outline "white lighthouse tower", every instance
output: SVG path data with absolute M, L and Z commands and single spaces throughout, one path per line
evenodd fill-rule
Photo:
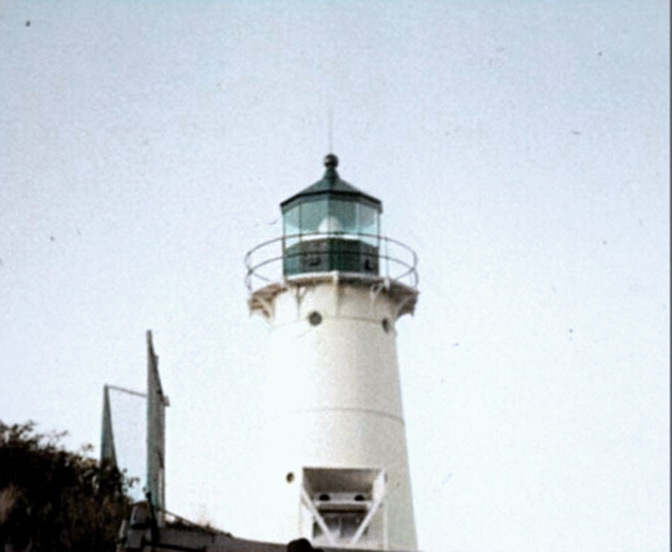
M 396 346 L 396 323 L 400 316 L 413 313 L 418 294 L 415 253 L 399 242 L 380 235 L 381 201 L 342 181 L 337 172 L 338 158 L 330 154 L 325 159 L 326 172 L 321 180 L 281 203 L 284 235 L 258 246 L 247 254 L 250 311 L 261 314 L 271 326 L 271 349 L 266 402 L 268 408 L 267 437 L 262 452 L 266 467 L 258 500 L 269 540 L 284 542 L 302 537 L 319 546 L 383 550 L 413 550 L 417 548 Z

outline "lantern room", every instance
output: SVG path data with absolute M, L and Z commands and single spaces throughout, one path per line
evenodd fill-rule
M 341 179 L 337 173 L 338 159 L 334 154 L 330 154 L 325 157 L 326 172 L 321 180 L 281 203 L 283 223 L 283 274 L 288 276 L 306 273 L 338 271 L 365 274 L 375 276 L 379 275 L 379 254 L 381 201 L 361 191 Z

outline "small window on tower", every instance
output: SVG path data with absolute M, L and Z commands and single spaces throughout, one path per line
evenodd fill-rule
M 308 317 L 309 323 L 314 326 L 315 326 L 319 325 L 322 321 L 322 317 L 320 313 L 316 311 L 312 311 Z

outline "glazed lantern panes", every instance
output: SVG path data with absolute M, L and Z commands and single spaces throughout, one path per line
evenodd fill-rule
M 329 201 L 329 230 L 332 232 L 341 232 L 349 234 L 356 234 L 360 233 L 357 218 L 357 210 L 358 204 L 353 201 L 333 199 Z
M 328 206 L 328 202 L 317 200 L 315 201 L 311 201 L 300 204 L 300 234 L 314 234 L 322 231 L 321 228 L 323 228 L 329 214 Z
M 300 233 L 300 206 L 296 206 L 283 213 L 283 234 L 285 237 L 284 248 L 288 247 L 298 242 L 298 236 Z
M 356 235 L 369 234 L 367 242 L 374 243 L 379 231 L 377 211 L 371 207 L 347 200 L 327 199 L 305 202 L 286 210 L 283 214 L 283 230 L 288 246 L 301 240 L 309 239 L 320 236 L 310 236 L 314 234 L 351 234 Z
M 380 228 L 378 211 L 372 207 L 360 204 L 358 207 L 358 224 L 361 234 L 363 234 L 362 238 L 366 243 L 377 246 L 379 242 Z

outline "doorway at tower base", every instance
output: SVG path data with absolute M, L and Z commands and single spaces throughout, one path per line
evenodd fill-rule
M 317 545 L 353 547 L 359 545 L 380 550 L 387 548 L 386 507 L 384 503 L 386 477 L 384 471 L 379 469 L 318 468 L 303 468 L 301 496 L 300 533 Z

